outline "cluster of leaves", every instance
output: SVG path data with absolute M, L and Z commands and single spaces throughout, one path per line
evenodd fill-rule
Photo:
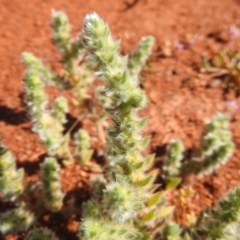
M 189 161 L 185 159 L 183 154 L 184 150 L 184 147 L 182 143 L 179 139 L 173 141 L 169 144 L 163 166 L 163 177 L 166 182 L 169 186 L 174 186 L 178 185 L 181 181 L 181 177 L 182 173 L 186 174 L 192 172 L 200 176 L 210 174 L 221 166 L 221 164 L 225 164 L 232 155 L 235 147 L 234 143 L 232 141 L 232 134 L 229 128 L 229 124 L 230 118 L 227 113 L 219 113 L 207 123 L 204 133 L 202 137 L 200 155 L 195 157 Z M 183 159 L 185 161 L 183 164 Z
M 226 197 L 220 200 L 216 206 L 212 209 L 208 209 L 202 212 L 196 223 L 192 232 L 192 236 L 194 236 L 194 239 L 230 239 L 239 239 L 240 206 L 240 188 L 230 191 Z
M 106 77 L 110 84 L 107 88 L 103 86 L 99 92 L 101 102 L 109 103 L 103 105 L 112 117 L 113 121 L 121 122 L 120 118 L 123 118 L 124 126 L 117 125 L 109 131 L 109 145 L 116 146 L 112 148 L 108 147 L 108 158 L 111 163 L 107 173 L 114 176 L 104 190 L 104 196 L 101 209 L 93 199 L 88 205 L 96 205 L 101 219 L 96 218 L 87 212 L 79 234 L 86 234 L 85 238 L 91 235 L 92 227 L 90 232 L 83 230 L 90 224 L 102 226 L 112 226 L 114 235 L 136 236 L 140 234 L 133 224 L 123 223 L 138 216 L 138 212 L 144 208 L 144 201 L 149 201 L 149 206 L 146 212 L 142 213 L 142 218 L 150 212 L 161 196 L 154 193 L 156 186 L 150 189 L 156 176 L 156 172 L 152 175 L 144 172 L 151 167 L 154 157 L 150 156 L 146 158 L 146 162 L 143 164 L 144 157 L 139 152 L 149 143 L 149 138 L 141 139 L 140 130 L 147 123 L 145 119 L 141 120 L 136 113 L 137 109 L 144 106 L 147 102 L 147 98 L 138 86 L 137 75 L 145 64 L 155 40 L 150 36 L 142 39 L 137 49 L 129 60 L 119 55 L 119 42 L 113 41 L 107 26 L 102 20 L 94 15 L 95 23 L 100 22 L 100 29 L 94 28 L 92 34 L 92 40 L 88 39 L 91 30 L 86 27 L 74 40 L 69 33 L 71 28 L 66 15 L 62 12 L 52 11 L 52 17 L 53 38 L 62 56 L 61 62 L 64 70 L 61 74 L 55 73 L 40 60 L 31 53 L 23 53 L 23 62 L 27 65 L 27 70 L 23 80 L 26 94 L 25 100 L 32 123 L 32 130 L 38 134 L 41 141 L 46 147 L 48 156 L 41 165 L 41 171 L 39 183 L 25 185 L 23 180 L 24 174 L 24 169 L 17 170 L 15 160 L 10 151 L 1 145 L 0 191 L 3 196 L 2 201 L 15 201 L 15 208 L 1 215 L 0 224 L 0 229 L 2 233 L 26 230 L 36 221 L 44 208 L 53 212 L 62 210 L 64 195 L 60 181 L 60 166 L 57 159 L 65 159 L 68 164 L 86 164 L 91 158 L 93 151 L 90 144 L 90 136 L 84 129 L 80 129 L 74 136 L 75 151 L 71 154 L 69 147 L 70 134 L 63 134 L 64 126 L 68 109 L 67 99 L 62 96 L 56 98 L 53 104 L 49 104 L 47 94 L 43 91 L 47 85 L 55 85 L 61 90 L 73 90 L 81 105 L 84 99 L 88 98 L 87 88 L 94 78 L 92 69 L 97 72 L 100 79 L 101 65 L 106 68 L 101 72 L 108 75 L 108 71 L 115 72 L 115 80 L 110 76 Z M 126 161 L 122 165 L 135 160 L 134 156 L 138 157 L 137 162 L 128 166 L 129 174 L 124 174 L 125 169 L 120 169 L 115 159 Z M 38 235 L 53 237 L 47 230 L 41 229 L 28 235 L 29 240 Z M 104 58 L 110 47 L 110 55 L 105 58 L 113 58 L 112 64 L 100 62 L 100 58 Z M 35 206 L 31 203 L 29 195 L 39 194 L 39 185 L 41 190 Z M 91 52 L 91 41 L 95 43 L 102 52 L 98 53 L 96 49 L 92 49 L 95 53 Z M 110 136 L 116 130 L 123 137 L 119 139 Z M 144 200 L 145 196 L 139 190 L 144 187 L 149 196 Z M 130 170 L 133 165 L 139 171 L 130 175 Z M 115 90 L 114 86 L 116 80 L 123 80 Z M 127 111 L 125 116 L 118 116 L 118 111 Z M 123 152 L 130 147 L 131 151 L 125 157 Z M 103 49 L 107 38 L 110 45 Z M 110 112 L 116 107 L 114 117 Z M 117 218 L 122 226 L 115 223 Z M 107 234 L 113 235 L 111 228 Z M 90 18 L 86 18 L 86 23 L 90 22 Z M 134 146 L 134 141 L 138 141 L 138 145 Z M 102 27 L 105 35 L 101 36 Z M 130 86 L 128 93 L 124 90 Z M 120 70 L 122 75 L 117 76 Z M 123 209 L 117 209 L 122 205 Z M 92 208 L 86 208 L 92 212 Z M 108 208 L 108 214 L 104 214 Z M 117 183 L 115 176 L 119 179 Z M 117 109 L 121 104 L 122 108 Z M 120 200 L 120 205 L 116 200 Z M 103 193 L 101 188 L 99 192 Z M 88 57 L 89 61 L 85 61 Z M 132 96 L 128 96 L 131 92 Z
M 137 75 L 133 74 L 133 67 L 129 70 L 127 57 L 119 55 L 120 46 L 118 41 L 114 41 L 110 33 L 109 27 L 95 14 L 86 16 L 83 33 L 83 40 L 89 52 L 93 64 L 98 66 L 97 71 L 98 77 L 104 81 L 105 85 L 105 94 L 111 97 L 111 105 L 107 110 L 113 122 L 112 127 L 108 130 L 107 149 L 107 157 L 110 165 L 107 167 L 108 183 L 102 191 L 101 201 L 92 200 L 86 204 L 95 205 L 96 213 L 92 216 L 87 212 L 85 212 L 80 229 L 80 235 L 82 239 L 108 239 L 115 238 L 119 239 L 121 233 L 121 239 L 154 239 L 154 233 L 153 228 L 156 231 L 161 223 L 163 218 L 171 212 L 173 208 L 164 207 L 160 192 L 155 193 L 156 187 L 154 183 L 157 171 L 151 171 L 147 172 L 152 166 L 154 158 L 152 155 L 145 157 L 141 153 L 150 141 L 150 137 L 142 137 L 141 130 L 146 123 L 146 119 L 138 116 L 137 112 L 147 104 L 147 98 L 143 91 L 140 89 Z M 105 222 L 108 222 L 109 232 L 106 231 Z M 148 231 L 151 225 L 152 231 Z
M 170 186 L 177 186 L 181 181 L 181 177 L 180 179 L 182 165 L 184 146 L 181 140 L 177 139 L 171 142 L 168 147 L 166 156 L 164 160 L 163 168 L 163 172 L 162 176 L 167 185 L 167 188 L 173 188 Z
M 234 51 L 226 51 L 226 50 L 218 53 L 210 60 L 204 59 L 203 64 L 206 72 L 214 74 L 211 76 L 216 77 L 223 77 L 224 82 L 223 87 L 226 88 L 233 88 L 237 90 L 239 90 L 240 84 L 240 58 L 238 52 Z
M 238 239 L 237 232 L 239 221 L 239 189 L 233 191 L 214 208 L 203 212 L 195 224 L 191 228 L 179 226 L 168 218 L 175 208 L 168 206 L 163 193 L 156 190 L 160 187 L 155 182 L 157 175 L 157 170 L 152 170 L 154 159 L 154 155 L 145 156 L 142 152 L 148 145 L 151 137 L 142 137 L 142 130 L 147 122 L 147 118 L 142 118 L 138 115 L 138 111 L 145 107 L 149 101 L 139 85 L 139 73 L 151 52 L 154 40 L 151 36 L 143 38 L 135 52 L 129 58 L 120 54 L 120 42 L 114 40 L 107 24 L 95 13 L 86 16 L 83 29 L 76 38 L 72 39 L 70 32 L 71 28 L 66 15 L 62 12 L 53 11 L 53 38 L 62 56 L 63 74 L 54 73 L 32 54 L 28 53 L 23 53 L 23 60 L 27 67 L 26 75 L 24 79 L 26 94 L 26 102 L 33 126 L 32 130 L 38 134 L 42 143 L 46 146 L 48 155 L 41 165 L 41 172 L 39 184 L 32 186 L 23 181 L 24 173 L 23 169 L 17 169 L 15 160 L 10 151 L 1 145 L 0 152 L 0 191 L 3 201 L 14 201 L 15 208 L 6 212 L 0 216 L 0 229 L 2 233 L 26 230 L 36 222 L 43 209 L 47 209 L 54 212 L 62 210 L 64 195 L 61 187 L 59 158 L 63 158 L 72 164 L 85 164 L 91 159 L 92 151 L 90 143 L 90 137 L 86 131 L 82 129 L 74 136 L 75 150 L 71 155 L 69 147 L 70 134 L 63 134 L 68 106 L 66 98 L 59 96 L 51 106 L 48 102 L 48 98 L 44 91 L 45 86 L 53 84 L 61 89 L 73 90 L 78 98 L 81 107 L 84 99 L 88 98 L 87 88 L 94 78 L 93 73 L 104 83 L 98 91 L 103 108 L 110 119 L 112 124 L 107 132 L 106 155 L 108 166 L 104 169 L 106 173 L 106 179 L 96 179 L 93 183 L 93 197 L 83 205 L 83 214 L 78 233 L 81 240 L 105 240 L 110 239 L 133 240 L 149 240 L 159 238 L 166 240 L 225 239 Z M 213 120 L 208 123 L 202 142 L 202 154 L 199 159 L 195 159 L 190 167 L 196 173 L 210 173 L 229 158 L 233 151 L 234 145 L 231 140 L 231 134 L 228 128 L 229 117 L 224 114 L 218 114 Z M 182 169 L 182 163 L 184 147 L 180 140 L 175 140 L 169 145 L 167 155 L 164 161 L 163 177 L 167 183 L 175 182 L 179 183 Z M 36 228 L 28 233 L 26 240 L 57 240 L 55 234 L 45 228 Z M 37 189 L 40 184 L 41 196 L 35 207 L 29 199 L 29 195 Z M 33 209 L 37 206 L 38 210 Z
M 210 174 L 215 170 L 221 166 L 221 164 L 225 164 L 232 155 L 235 147 L 232 141 L 232 134 L 229 128 L 229 115 L 225 113 L 218 113 L 214 118 L 207 123 L 202 139 L 201 149 L 201 153 L 199 157 L 187 161 L 183 163 L 184 156 L 183 155 L 184 148 L 182 142 L 179 140 L 174 140 L 168 147 L 163 167 L 163 177 L 167 184 L 167 188 L 177 186 L 181 181 L 181 173 L 184 172 L 185 174 L 193 172 L 199 176 Z M 239 195 L 240 187 L 235 190 L 229 192 L 225 198 L 221 199 L 215 208 L 206 210 L 201 213 L 196 222 L 190 227 L 186 226 L 182 228 L 177 224 L 173 222 L 169 222 L 163 227 L 162 235 L 164 240 L 189 240 L 194 239 L 198 240 L 202 239 L 211 240 L 220 240 L 227 239 L 235 240 L 239 239 L 238 235 L 239 219 Z M 185 198 L 180 189 L 179 197 L 182 202 Z
M 226 163 L 230 156 L 232 156 L 235 146 L 232 140 L 232 134 L 229 128 L 229 115 L 223 113 L 219 113 L 207 124 L 205 133 L 202 139 L 202 151 L 200 163 L 200 168 L 195 170 L 196 173 L 202 175 L 211 173 L 221 165 Z

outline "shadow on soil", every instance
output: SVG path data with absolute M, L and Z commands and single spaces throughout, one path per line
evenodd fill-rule
M 5 106 L 0 106 L 0 121 L 2 121 L 12 125 L 18 125 L 22 123 L 28 122 L 28 116 L 26 111 L 15 112 L 15 110 L 7 107 Z

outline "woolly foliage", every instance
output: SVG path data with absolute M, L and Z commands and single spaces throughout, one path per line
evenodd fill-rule
M 54 211 L 58 211 L 62 208 L 63 202 L 64 194 L 61 189 L 60 176 L 60 167 L 55 158 L 46 158 L 42 165 L 41 166 L 42 173 L 41 174 L 41 179 L 43 187 L 43 191 L 45 199 L 46 204 L 50 210 Z
M 163 178 L 167 181 L 174 177 L 179 177 L 182 164 L 181 162 L 183 158 L 184 145 L 183 147 L 182 141 L 177 139 L 177 140 L 172 141 L 169 145 L 167 149 L 167 153 L 165 159 L 164 158 L 163 173 Z
M 142 238 L 141 234 L 137 232 L 134 228 L 130 227 L 129 224 L 117 223 L 112 222 L 107 219 L 101 218 L 94 219 L 94 218 L 89 217 L 82 220 L 79 236 L 82 240 L 102 240 L 111 239 L 132 240 L 137 240 Z
M 91 148 L 90 140 L 90 137 L 87 131 L 83 129 L 80 129 L 74 136 L 74 142 L 76 147 L 75 152 L 75 156 L 80 157 L 80 161 L 83 165 L 84 164 L 88 163 L 91 158 L 93 153 L 93 149 L 89 149 Z
M 49 68 L 43 64 L 43 62 L 31 53 L 27 52 L 23 52 L 22 55 L 22 60 L 27 67 L 29 71 L 30 69 L 37 75 L 46 82 L 47 85 L 51 85 L 56 84 L 60 89 L 65 88 L 64 84 L 61 78 L 51 71 L 50 68 Z
M 5 201 L 14 201 L 19 195 L 23 193 L 24 189 L 23 179 L 24 177 L 24 170 L 22 169 L 17 170 L 16 165 L 15 159 L 11 152 L 9 150 L 2 146 L 0 146 L 0 192 L 2 195 L 2 199 Z
M 72 38 L 71 33 L 71 26 L 68 19 L 67 15 L 62 11 L 58 11 L 52 10 L 52 21 L 51 25 L 53 30 L 53 39 L 62 55 L 62 61 L 64 68 L 64 79 L 67 83 L 65 88 L 73 88 L 77 94 L 78 98 L 82 100 L 88 97 L 87 92 L 87 88 L 93 81 L 93 76 L 86 63 L 84 60 L 85 58 L 85 51 L 81 42 L 78 38 Z
M 181 236 L 182 230 L 179 225 L 174 222 L 169 221 L 164 228 L 162 232 L 164 233 L 162 234 L 164 238 L 164 240 L 182 240 Z
M 146 63 L 148 59 L 152 52 L 152 48 L 155 42 L 155 39 L 151 36 L 146 36 L 141 39 L 139 44 L 137 48 L 131 55 L 128 66 L 132 75 L 138 75 Z
M 20 204 L 20 206 L 12 210 L 10 210 L 0 215 L 0 232 L 2 232 L 4 234 L 11 231 L 12 232 L 24 231 L 28 229 L 34 222 L 35 218 L 34 219 L 34 214 L 29 211 L 24 205 L 25 204 Z
M 215 169 L 219 168 L 221 164 L 225 164 L 233 153 L 235 145 L 232 141 L 232 134 L 229 128 L 229 115 L 222 113 L 218 113 L 207 125 L 206 132 L 203 137 L 202 142 L 202 154 L 200 164 L 201 166 L 197 169 L 197 173 L 201 175 L 208 174 L 212 173 Z
M 66 121 L 65 115 L 68 111 L 67 101 L 64 97 L 60 97 L 56 99 L 53 105 L 52 109 L 47 109 L 48 98 L 44 91 L 44 84 L 38 72 L 30 65 L 28 69 L 24 78 L 26 96 L 25 100 L 30 114 L 32 119 L 33 126 L 32 130 L 38 133 L 41 140 L 47 148 L 50 155 L 54 155 L 60 153 L 61 148 L 65 143 L 66 139 L 62 136 L 63 129 L 63 125 Z
M 157 205 L 163 207 L 162 195 L 155 195 L 156 186 L 153 184 L 157 175 L 157 171 L 153 171 L 147 172 L 152 166 L 154 158 L 152 155 L 145 157 L 141 153 L 148 145 L 150 141 L 150 137 L 143 137 L 141 132 L 147 121 L 146 118 L 140 118 L 136 112 L 146 106 L 148 101 L 144 92 L 140 89 L 138 79 L 136 75 L 132 75 L 128 66 L 128 57 L 119 55 L 120 41 L 114 41 L 107 24 L 95 13 L 86 16 L 83 29 L 82 40 L 89 54 L 88 58 L 94 68 L 96 74 L 105 84 L 101 91 L 104 96 L 107 96 L 112 100 L 108 102 L 106 110 L 111 118 L 113 125 L 108 129 L 107 150 L 107 155 L 110 167 L 106 168 L 109 182 L 103 192 L 102 201 L 99 205 L 99 214 L 107 219 L 114 224 L 120 224 L 125 223 L 131 227 L 136 227 L 144 239 L 152 239 L 155 235 L 147 233 L 149 224 L 154 228 L 157 224 L 171 212 L 170 209 L 156 209 Z
M 229 192 L 226 197 L 222 198 L 214 208 L 203 211 L 197 221 L 194 232 L 194 239 L 215 240 L 239 240 L 239 233 L 240 211 L 240 188 L 236 188 L 236 189 Z
M 28 234 L 29 235 L 27 235 L 25 240 L 58 240 L 58 239 L 53 232 L 52 233 L 49 229 L 45 228 L 34 228 L 36 229 L 32 229 Z

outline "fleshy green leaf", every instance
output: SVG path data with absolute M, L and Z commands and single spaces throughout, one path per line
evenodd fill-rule
M 161 192 L 158 192 L 156 193 L 152 196 L 150 197 L 147 203 L 147 206 L 150 207 L 156 205 L 163 196 Z
M 167 183 L 166 190 L 172 190 L 174 189 L 181 183 L 182 179 L 177 177 L 173 177 L 168 179 L 167 178 Z
M 156 216 L 158 218 L 163 218 L 168 216 L 171 215 L 175 207 L 171 206 L 167 207 L 165 207 L 157 211 Z

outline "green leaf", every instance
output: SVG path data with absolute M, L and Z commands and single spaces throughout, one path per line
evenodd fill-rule
M 146 124 L 148 120 L 148 118 L 142 118 L 139 122 L 139 127 L 142 129 Z
M 171 206 L 167 207 L 161 209 L 157 211 L 156 216 L 158 218 L 163 218 L 169 216 L 171 214 L 172 214 L 173 211 L 175 207 Z
M 92 149 L 85 149 L 81 151 L 81 163 L 83 164 L 87 164 L 90 160 L 93 154 L 94 150 Z
M 148 199 L 147 204 L 148 208 L 149 207 L 156 205 L 163 196 L 162 193 L 158 192 L 156 193 Z
M 141 149 L 145 149 L 149 144 L 151 140 L 151 137 L 149 136 L 145 137 L 144 137 L 141 142 L 140 145 L 141 145 Z
M 157 170 L 152 170 L 154 171 L 151 171 L 147 177 L 138 184 L 142 187 L 144 187 L 152 185 L 152 184 L 155 180 L 157 175 Z
M 150 154 L 152 155 L 148 155 L 145 160 L 144 163 L 144 167 L 146 170 L 152 167 L 153 165 L 154 160 L 155 156 L 155 154 Z
M 144 167 L 144 162 L 140 162 L 134 165 L 135 169 L 139 170 L 142 169 L 143 165 Z
M 181 183 L 182 179 L 178 177 L 172 177 L 168 179 L 167 178 L 167 183 L 166 190 L 172 190 L 174 189 Z
M 153 220 L 155 216 L 156 210 L 157 209 L 152 209 L 152 210 L 143 216 L 142 219 L 144 222 L 148 222 Z

